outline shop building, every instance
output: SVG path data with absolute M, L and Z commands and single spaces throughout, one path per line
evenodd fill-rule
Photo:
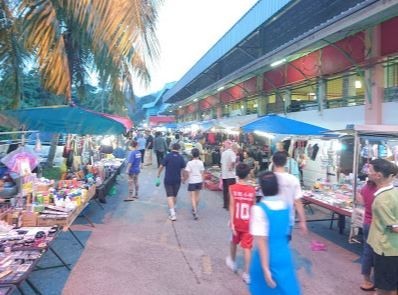
M 398 40 L 395 35 L 398 24 L 398 1 L 352 0 L 319 1 L 305 0 L 294 1 L 280 0 L 259 0 L 163 97 L 163 101 L 170 104 L 162 113 L 170 115 L 174 114 L 179 122 L 205 121 L 210 119 L 231 120 L 251 115 L 263 116 L 272 113 L 283 114 L 293 119 L 304 121 L 331 129 L 342 129 L 348 124 L 398 124 L 398 118 L 395 111 L 398 99 Z

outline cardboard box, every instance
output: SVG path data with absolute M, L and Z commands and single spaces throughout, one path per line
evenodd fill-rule
M 36 192 L 48 192 L 48 191 L 52 186 L 52 184 L 41 183 L 37 183 L 36 182 L 35 187 Z
M 57 225 L 60 226 L 64 226 L 68 224 L 69 219 L 67 218 L 60 219 L 50 218 L 44 218 L 40 216 L 38 216 L 37 221 L 37 226 L 53 226 Z
M 33 227 L 37 226 L 37 217 L 38 217 L 37 213 L 33 212 L 23 212 L 22 215 L 22 226 L 29 227 Z
M 19 213 L 18 211 L 14 211 L 7 214 L 6 222 L 10 225 L 17 225 L 18 223 Z

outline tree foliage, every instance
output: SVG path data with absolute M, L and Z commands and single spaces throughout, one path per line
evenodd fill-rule
M 122 110 L 127 98 L 130 103 L 134 102 L 134 80 L 145 84 L 151 80 L 147 69 L 148 63 L 154 61 L 158 55 L 158 44 L 155 33 L 158 7 L 162 1 L 152 0 L 30 0 L 14 1 L 0 0 L 0 60 L 3 64 L 1 87 L 5 90 L 0 95 L 4 98 L 8 92 L 7 105 L 12 108 L 21 107 L 21 101 L 25 99 L 25 94 L 31 95 L 34 87 L 24 85 L 23 72 L 27 56 L 32 57 L 37 67 L 42 88 L 58 97 L 62 96 L 69 102 L 74 95 L 83 103 L 89 98 L 94 99 L 87 88 L 89 72 L 95 71 L 98 75 L 101 93 L 106 105 L 115 112 Z M 43 95 L 43 104 L 47 103 Z M 32 102 L 32 96 L 28 101 Z

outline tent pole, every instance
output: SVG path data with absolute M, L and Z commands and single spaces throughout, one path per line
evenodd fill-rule
M 359 136 L 357 131 L 355 131 L 354 136 L 354 149 L 353 168 L 353 174 L 354 178 L 353 181 L 353 199 L 355 203 L 355 200 L 357 191 L 357 187 L 358 183 L 357 183 L 359 164 L 359 153 L 360 143 Z

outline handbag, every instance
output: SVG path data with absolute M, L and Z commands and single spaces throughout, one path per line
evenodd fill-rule
M 82 163 L 82 157 L 77 155 L 75 156 L 73 156 L 73 160 L 72 165 L 73 170 L 76 171 L 80 170 L 80 167 Z

